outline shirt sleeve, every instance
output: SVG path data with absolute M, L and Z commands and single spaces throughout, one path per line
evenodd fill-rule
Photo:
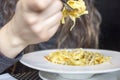
M 14 64 L 20 60 L 23 54 L 23 52 L 20 53 L 16 58 L 12 59 L 7 57 L 3 55 L 2 54 L 0 51 L 0 73 L 1 73 Z

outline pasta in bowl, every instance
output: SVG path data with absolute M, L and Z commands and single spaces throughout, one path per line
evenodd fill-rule
M 81 47 L 80 49 L 66 50 L 67 49 L 62 50 L 58 50 L 51 53 L 44 57 L 47 59 L 47 60 L 53 63 L 65 65 L 72 66 L 91 66 L 104 63 L 106 62 L 110 62 L 110 58 L 112 57 L 108 56 L 105 56 L 102 54 L 98 52 L 89 51 L 83 50 Z M 84 74 L 86 75 L 82 74 L 77 74 L 73 75 L 72 73 L 72 75 L 68 74 L 60 74 L 60 76 L 64 77 L 62 78 L 74 79 L 74 77 L 77 79 L 86 79 L 91 77 L 95 74 Z
M 86 79 L 91 77 L 95 74 L 103 73 L 107 73 L 116 71 L 120 70 L 120 62 L 119 64 L 120 58 L 120 52 L 116 51 L 107 50 L 97 49 L 86 49 L 82 48 L 84 49 L 54 49 L 44 50 L 32 52 L 28 54 L 24 54 L 20 61 L 23 64 L 29 67 L 40 71 L 52 73 L 58 74 L 58 75 L 63 77 L 65 78 L 74 79 L 72 80 L 79 79 Z M 72 62 L 72 65 L 60 64 L 53 63 L 46 59 L 46 57 L 52 53 L 57 52 L 55 51 L 60 51 L 58 50 L 63 51 L 72 51 L 74 52 L 79 51 L 83 51 L 83 52 L 85 51 L 92 52 L 96 54 L 96 53 L 100 53 L 101 57 L 103 55 L 104 58 L 102 58 L 106 60 L 104 61 L 103 59 L 103 62 L 98 64 L 89 64 L 91 65 L 86 64 L 82 65 L 78 65 L 77 63 L 77 66 L 75 62 L 74 66 Z M 80 53 L 76 53 L 74 54 L 78 54 Z M 101 59 L 100 61 L 102 61 Z
M 100 64 L 106 62 L 107 62 L 111 59 L 110 58 L 109 56 L 105 56 L 102 54 L 97 52 L 87 51 L 86 51 L 82 49 L 75 49 L 70 51 L 68 50 L 58 50 L 49 54 L 50 55 L 45 56 L 45 58 L 49 61 L 54 63 L 66 65 L 77 66 L 87 66 Z

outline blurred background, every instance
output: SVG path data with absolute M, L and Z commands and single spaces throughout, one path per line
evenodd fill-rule
M 95 4 L 99 11 L 102 17 L 102 23 L 100 29 L 101 27 L 100 42 L 100 48 L 103 49 L 115 50 L 120 51 L 120 0 L 95 0 Z

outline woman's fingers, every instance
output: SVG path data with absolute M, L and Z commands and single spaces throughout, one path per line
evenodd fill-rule
M 49 28 L 48 34 L 50 34 L 49 37 L 49 39 L 56 33 L 59 27 L 59 24 L 56 24 L 55 26 L 50 29 Z
M 55 15 L 59 12 L 61 11 L 62 5 L 61 1 L 57 0 L 52 0 L 52 1 L 49 5 L 49 7 L 46 7 L 46 9 L 43 8 L 44 10 L 40 12 L 33 11 L 27 10 L 22 10 L 25 12 L 20 14 L 23 14 L 24 20 L 25 18 L 26 23 L 28 23 L 28 25 L 33 25 L 39 22 L 40 23 L 44 22 L 46 20 Z M 43 1 L 44 0 L 34 0 L 36 1 L 31 0 L 29 2 L 29 4 L 33 5 L 32 6 L 36 7 L 37 6 L 35 4 L 39 5 L 41 4 L 36 2 L 38 1 L 39 3 L 40 1 L 43 6 L 42 1 L 44 2 L 47 2 L 47 0 Z M 26 3 L 28 0 L 24 0 L 25 2 L 24 3 L 28 4 L 28 3 Z M 26 6 L 29 7 L 31 6 Z M 58 19 L 60 18 L 55 18 Z M 45 4 L 47 3 L 43 3 Z
M 54 0 L 53 5 L 49 6 L 45 11 L 41 13 L 40 17 L 43 17 L 44 15 L 44 19 L 46 19 L 52 16 L 58 12 L 61 11 L 63 5 L 62 5 L 61 1 L 57 0 Z M 45 16 L 45 14 L 46 14 L 46 15 Z
M 27 15 L 26 15 L 28 23 L 30 22 L 30 24 L 34 24 L 34 22 L 38 19 L 40 20 L 37 20 L 42 22 L 50 17 L 55 15 L 56 13 L 60 12 L 62 8 L 62 4 L 61 1 L 57 0 L 52 0 L 54 1 L 50 4 L 52 5 L 48 5 L 50 6 L 45 9 L 43 10 L 45 11 L 38 12 L 34 12 L 33 10 L 32 15 L 29 11 Z
M 33 31 L 35 35 L 38 36 L 39 42 L 43 42 L 49 40 L 54 34 L 57 30 L 59 26 L 60 22 L 60 20 L 62 16 L 61 12 L 58 13 L 47 20 L 43 22 L 44 23 L 39 22 L 35 25 L 31 27 L 32 33 Z M 57 19 L 58 18 L 60 19 Z
M 14 32 L 16 35 L 14 36 L 18 36 L 21 42 L 24 43 L 28 43 L 28 45 L 31 44 L 47 41 L 50 37 L 52 37 L 57 30 L 58 28 L 59 23 L 60 25 L 60 21 L 62 17 L 61 9 L 62 7 L 62 2 L 61 4 L 60 0 L 19 0 L 18 4 L 17 5 L 16 12 L 14 16 L 14 18 L 12 22 L 13 22 L 15 26 L 14 28 Z
M 51 29 L 47 30 L 44 34 L 40 34 L 42 33 L 40 31 L 38 36 L 40 41 L 40 42 L 44 42 L 49 40 L 56 32 L 59 27 L 59 24 L 54 25 Z
M 41 20 L 37 22 L 38 23 L 31 27 L 31 29 L 36 33 L 38 33 L 46 30 L 47 33 L 47 29 L 48 30 L 53 27 L 57 24 L 59 24 L 62 17 L 62 13 L 60 12 L 57 13 L 53 16 L 52 16 L 43 22 L 41 22 Z

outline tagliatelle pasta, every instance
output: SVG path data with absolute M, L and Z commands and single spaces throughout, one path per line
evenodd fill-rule
M 73 24 L 70 30 L 73 30 L 71 29 L 75 26 L 76 18 L 79 18 L 81 15 L 88 14 L 88 11 L 86 9 L 85 2 L 82 0 L 68 0 L 67 3 L 72 9 L 73 7 L 73 10 L 68 10 L 65 6 L 62 11 L 63 15 L 62 20 L 62 24 L 65 24 L 65 19 L 66 17 L 70 17 L 70 18 L 73 22 Z
M 87 51 L 86 51 L 82 49 L 77 49 L 69 51 L 67 50 L 59 50 L 49 54 L 44 57 L 49 61 L 53 63 L 66 65 L 79 66 L 86 66 L 100 64 L 106 62 L 107 62 L 111 59 L 110 58 L 109 56 L 105 56 L 97 52 Z

